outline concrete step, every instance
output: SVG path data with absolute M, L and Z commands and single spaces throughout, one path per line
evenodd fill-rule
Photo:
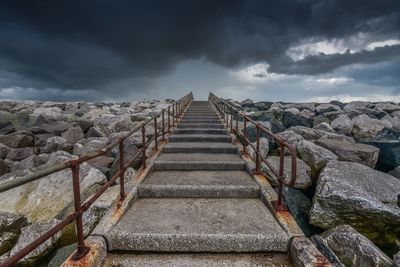
M 238 152 L 236 146 L 231 143 L 225 142 L 226 143 L 212 142 L 207 143 L 189 142 L 172 142 L 165 145 L 163 149 L 163 153 L 218 153 L 235 154 Z
M 238 154 L 221 154 L 199 153 L 168 153 L 166 154 L 162 154 L 155 160 L 154 165 L 154 170 L 219 170 L 245 170 L 245 163 Z
M 223 129 L 224 127 L 225 126 L 221 123 L 209 124 L 211 123 L 204 124 L 206 123 L 185 123 L 181 122 L 183 123 L 178 124 L 177 129 L 184 128 L 212 128 Z
M 205 124 L 204 128 L 178 128 L 174 130 L 174 133 L 177 134 L 226 134 L 229 132 L 225 129 L 221 129 L 209 128 L 205 128 L 208 126 L 206 125 Z
M 194 134 L 174 134 L 167 138 L 171 142 L 232 142 L 232 138 L 228 135 L 224 134 L 225 135 L 220 135 Z
M 182 118 L 185 119 L 204 119 L 209 120 L 207 119 L 215 120 L 219 120 L 219 117 L 216 115 L 196 115 L 184 114 L 186 115 Z
M 147 251 L 158 252 L 270 252 L 275 251 L 284 252 L 288 251 L 289 237 L 269 211 L 259 199 L 219 198 L 138 198 L 124 215 L 106 235 L 107 243 L 110 251 L 128 251 L 143 252 Z
M 222 122 L 218 119 L 208 119 L 192 118 L 184 118 L 183 117 L 182 122 L 189 123 L 220 123 Z
M 104 267 L 139 267 L 137 266 L 146 267 L 199 267 L 250 267 L 254 266 L 261 267 L 288 267 L 292 266 L 289 255 L 285 253 L 278 253 L 273 253 L 145 253 L 108 253 L 107 258 L 106 256 Z
M 176 198 L 259 198 L 259 187 L 254 181 L 251 176 L 244 171 L 156 171 L 149 174 L 145 179 L 138 187 L 139 197 Z

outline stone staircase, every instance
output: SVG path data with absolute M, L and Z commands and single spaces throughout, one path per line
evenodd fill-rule
M 291 266 L 287 254 L 291 237 L 282 227 L 275 217 L 260 199 L 260 187 L 246 171 L 246 166 L 231 138 L 210 103 L 203 101 L 194 101 L 164 147 L 163 152 L 155 161 L 153 169 L 138 186 L 138 198 L 111 230 L 105 236 L 108 246 L 108 253 L 105 265 L 110 266 L 271 266 Z

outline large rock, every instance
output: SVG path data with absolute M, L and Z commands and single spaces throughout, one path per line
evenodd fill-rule
M 316 106 L 315 110 L 317 114 L 319 114 L 329 112 L 336 111 L 340 111 L 341 109 L 340 107 L 332 104 L 321 104 L 317 106 Z
M 317 140 L 316 144 L 325 148 L 337 155 L 339 160 L 346 161 L 355 162 L 363 164 L 369 166 L 373 169 L 378 159 L 379 153 L 379 149 L 373 146 L 362 144 L 344 142 L 322 138 Z
M 78 141 L 84 139 L 85 137 L 84 133 L 80 127 L 79 126 L 77 127 L 73 127 L 63 132 L 61 136 L 66 139 L 68 143 L 73 144 L 74 144 Z
M 293 126 L 299 126 L 312 127 L 313 123 L 313 120 L 311 116 L 307 116 L 303 114 L 296 114 L 292 112 L 288 111 L 285 111 L 283 115 L 283 125 L 287 128 L 289 128 Z
M 0 144 L 0 157 L 1 159 L 5 159 L 7 155 L 11 150 L 9 147 L 1 143 Z
M 336 132 L 340 134 L 349 135 L 351 135 L 353 127 L 353 122 L 347 115 L 343 114 L 341 114 L 331 122 L 331 125 Z
M 7 191 L 0 193 L 0 198 L 3 202 L 0 206 L 0 211 L 24 214 L 32 221 L 38 221 L 53 218 L 61 214 L 65 207 L 71 204 L 73 200 L 72 181 L 71 170 L 67 169 L 49 175 L 37 180 Z M 98 170 L 92 167 L 87 163 L 82 163 L 79 170 L 81 191 L 81 199 L 85 199 L 90 194 L 96 190 L 106 181 L 106 177 Z M 63 151 L 59 151 L 50 155 L 47 166 L 53 166 L 58 163 L 71 159 L 72 155 Z M 15 177 L 29 173 L 28 171 L 18 172 L 6 174 L 2 178 L 2 182 L 6 182 L 15 179 Z
M 10 253 L 10 257 L 14 255 L 23 248 L 32 242 L 58 223 L 61 221 L 54 219 L 50 219 L 50 220 L 37 223 L 21 228 L 21 233 L 16 244 L 12 249 Z M 43 243 L 29 254 L 19 261 L 19 264 L 30 266 L 34 266 L 37 262 L 39 260 L 48 255 L 55 246 L 58 240 L 61 236 L 61 232 L 57 232 L 57 233 Z
M 0 212 L 0 256 L 12 249 L 13 246 L 17 240 L 22 228 L 28 224 L 28 221 L 26 217 L 20 214 L 16 214 L 7 212 Z
M 297 169 L 295 185 L 294 183 L 293 188 L 298 188 L 303 189 L 308 188 L 312 182 L 309 174 L 310 168 L 300 159 L 296 158 Z M 278 179 L 264 162 L 261 165 L 261 171 L 265 174 L 272 185 L 278 185 Z M 286 176 L 288 182 L 291 178 L 291 156 L 285 156 L 284 161 L 284 173 Z M 269 156 L 267 159 L 268 161 L 277 172 L 279 172 L 280 160 L 280 156 Z
M 372 242 L 348 225 L 340 225 L 321 234 L 322 237 L 328 246 L 345 266 L 353 267 L 364 266 L 385 266 L 389 267 L 393 266 L 393 261 L 388 256 L 372 243 Z
M 2 176 L 2 175 L 7 173 L 10 172 L 10 168 L 11 170 L 10 166 L 7 161 L 6 161 L 2 159 L 0 159 L 0 176 Z
M 353 143 L 355 142 L 353 138 L 348 136 L 343 135 L 330 132 L 317 129 L 310 128 L 302 126 L 297 126 L 287 129 L 293 131 L 298 134 L 302 136 L 304 139 L 313 141 L 319 139 L 323 137 L 325 138 L 337 140 L 341 140 L 347 142 Z
M 5 135 L 0 135 L 0 143 L 12 148 L 17 148 L 28 147 L 33 146 L 33 140 L 34 140 L 33 136 L 29 132 L 21 131 L 20 132 L 16 132 L 11 134 Z
M 31 147 L 23 147 L 25 148 L 20 148 L 12 149 L 8 154 L 6 158 L 10 160 L 17 161 L 19 161 L 29 157 L 30 156 L 34 154 L 34 149 Z
M 389 121 L 385 120 L 380 120 L 371 118 L 366 115 L 362 114 L 353 118 L 353 127 L 352 132 L 355 138 L 358 139 L 366 139 L 375 137 L 376 134 L 386 127 L 390 128 L 393 126 L 392 125 Z
M 65 138 L 57 136 L 53 136 L 55 137 L 51 137 L 46 140 L 46 144 L 44 147 L 44 152 L 49 153 L 55 152 L 59 150 L 67 151 L 71 151 L 72 149 L 72 144 L 68 143 L 68 142 Z
M 377 244 L 384 247 L 393 246 L 396 239 L 400 234 L 400 208 L 397 203 L 398 199 L 397 195 L 400 191 L 400 180 L 392 176 L 372 169 L 364 165 L 356 163 L 337 161 L 330 161 L 321 173 L 318 180 L 312 207 L 310 214 L 310 223 L 325 229 L 328 229 L 343 224 L 348 224 Z
M 255 125 L 251 123 L 247 123 L 246 128 L 246 133 L 247 137 L 251 142 L 255 142 L 256 141 L 257 133 L 256 127 Z M 270 129 L 271 125 L 269 122 L 265 121 L 255 121 L 258 123 L 262 126 L 266 128 Z M 270 138 L 272 138 L 266 133 L 261 130 L 260 131 L 260 137 L 265 137 L 269 139 Z M 244 129 L 242 129 L 242 133 L 244 133 Z M 146 131 L 147 133 L 147 130 Z
M 332 160 L 336 160 L 339 158 L 335 154 L 328 150 L 309 141 L 305 140 L 297 144 L 297 152 L 299 156 L 307 165 L 311 167 L 311 177 L 314 178 L 318 175 L 322 168 L 326 165 L 328 161 Z
M 89 138 L 81 140 L 74 145 L 73 154 L 76 155 L 81 156 L 90 152 L 93 152 L 101 149 L 105 147 L 108 142 L 107 138 Z
M 263 137 L 261 137 L 259 141 L 259 145 L 260 155 L 264 158 L 266 159 L 268 157 L 269 149 L 269 141 L 267 138 Z M 256 158 L 256 153 L 254 149 L 249 145 L 247 146 L 247 150 L 251 158 L 255 160 Z M 255 141 L 253 144 L 254 147 L 257 147 L 257 145 Z M 261 163 L 261 160 L 260 161 Z

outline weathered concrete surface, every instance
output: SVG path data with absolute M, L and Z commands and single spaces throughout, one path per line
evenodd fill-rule
M 203 123 L 192 123 L 186 122 L 188 123 L 181 122 L 177 127 L 177 129 L 184 128 L 203 128 L 205 124 Z M 211 128 L 222 129 L 225 127 L 220 123 L 207 123 L 207 128 Z
M 207 128 L 206 129 L 207 125 L 206 123 L 204 126 L 204 128 L 184 128 L 176 129 L 175 128 L 174 133 L 179 134 L 226 134 L 227 132 L 227 130 L 225 129 Z
M 274 217 L 263 204 L 260 200 L 250 199 L 138 199 L 110 232 L 106 234 L 107 241 L 110 250 L 141 251 L 190 252 L 227 252 L 284 251 L 288 250 L 289 237 L 283 230 Z
M 112 267 L 116 266 L 125 267 L 132 267 L 136 266 L 149 267 L 157 267 L 161 266 L 168 267 L 202 267 L 206 266 L 213 267 L 251 267 L 255 266 L 260 267 L 269 267 L 273 266 L 280 267 L 292 266 L 289 256 L 283 253 L 203 253 L 186 253 L 182 254 L 178 253 L 170 254 L 158 254 L 152 253 L 150 254 L 109 254 L 106 259 L 104 267 Z
M 105 240 L 101 237 L 97 236 L 91 236 L 85 240 L 85 243 L 90 249 L 89 253 L 85 255 L 82 259 L 78 260 L 73 260 L 72 257 L 74 253 L 60 266 L 63 267 L 97 267 L 102 265 L 107 254 L 107 248 Z
M 181 134 L 177 135 L 172 135 L 167 139 L 171 142 L 231 142 L 231 137 L 225 134 L 221 135 L 216 135 L 218 134 L 213 135 L 209 134 Z
M 154 166 L 155 170 L 244 170 L 245 165 L 243 160 L 238 155 L 232 154 L 219 154 L 197 153 L 188 154 L 186 153 L 172 153 L 168 154 L 163 154 L 155 161 Z
M 189 197 L 203 197 L 216 198 L 221 197 L 230 198 L 234 197 L 239 198 L 255 198 L 259 197 L 259 187 L 249 175 L 243 171 L 158 171 L 149 174 L 145 179 L 138 187 L 139 197 L 174 197 L 178 198 Z
M 237 148 L 231 143 L 226 143 L 228 142 L 223 143 L 215 142 L 204 143 L 188 142 L 171 142 L 166 145 L 163 150 L 164 153 L 224 153 L 233 154 L 237 153 Z

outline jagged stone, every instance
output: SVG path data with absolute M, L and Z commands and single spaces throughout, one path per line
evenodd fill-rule
M 8 153 L 6 158 L 10 160 L 17 161 L 19 161 L 24 159 L 34 154 L 34 149 L 31 147 L 26 147 L 22 148 L 17 148 L 13 149 Z
M 79 126 L 78 127 L 74 127 L 70 128 L 64 132 L 63 132 L 61 136 L 66 139 L 68 143 L 73 144 L 74 144 L 78 141 L 85 138 L 84 132 L 82 130 Z
M 22 228 L 28 224 L 28 221 L 26 217 L 20 214 L 16 214 L 7 212 L 0 212 L 0 256 L 9 251 L 10 251 L 13 246 L 17 240 Z
M 55 152 L 59 150 L 67 151 L 71 151 L 72 150 L 72 146 L 70 143 L 69 144 L 65 138 L 57 136 L 53 136 L 55 137 L 51 137 L 46 140 L 46 144 L 44 147 L 44 152 L 49 153 Z
M 310 223 L 325 229 L 328 229 L 343 224 L 348 224 L 380 246 L 387 247 L 393 246 L 396 239 L 400 233 L 400 207 L 397 205 L 398 199 L 397 195 L 400 190 L 400 180 L 392 176 L 372 169 L 366 166 L 357 163 L 337 161 L 330 161 L 321 173 L 318 179 L 312 208 L 310 212 Z
M 316 106 L 315 110 L 317 114 L 319 114 L 328 112 L 337 111 L 341 111 L 341 108 L 338 106 L 331 104 L 321 104 L 317 106 Z
M 318 131 L 332 132 L 334 133 L 335 132 L 331 125 L 330 126 L 327 122 L 323 122 L 319 124 L 314 126 L 313 129 L 320 130 Z
M 340 134 L 349 135 L 351 135 L 353 127 L 353 122 L 348 116 L 344 114 L 341 114 L 331 122 L 331 125 L 336 132 Z
M 340 225 L 321 234 L 321 236 L 325 241 L 327 245 L 335 254 L 342 263 L 346 266 L 352 267 L 361 266 L 386 266 L 388 267 L 393 266 L 393 261 L 383 252 L 369 240 L 348 225 Z
M 387 127 L 391 129 L 392 125 L 389 121 L 385 120 L 372 119 L 366 115 L 362 114 L 353 118 L 353 127 L 352 132 L 355 138 L 358 139 L 364 139 L 371 138 L 375 137 L 376 134 L 384 128 Z
M 12 148 L 17 148 L 28 147 L 33 146 L 33 137 L 30 132 L 23 131 L 19 131 L 21 132 L 17 132 L 6 135 L 0 135 L 0 143 Z
M 0 144 L 0 157 L 1 159 L 5 159 L 7 155 L 11 150 L 9 147 L 1 143 Z

